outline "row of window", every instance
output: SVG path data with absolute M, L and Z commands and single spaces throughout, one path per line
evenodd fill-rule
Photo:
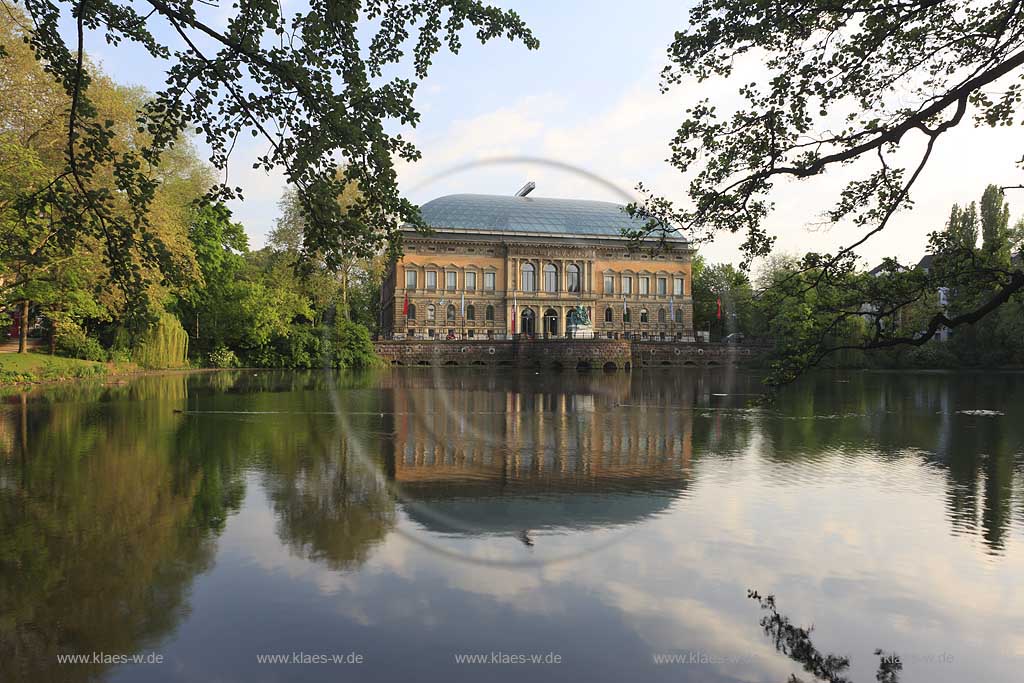
M 538 291 L 536 267 L 530 263 L 524 263 L 521 269 L 520 290 L 529 292 Z M 571 264 L 566 267 L 566 291 L 570 293 L 580 293 L 582 286 L 582 275 L 579 266 Z M 543 269 L 543 291 L 551 293 L 560 291 L 557 267 L 552 264 L 546 264 Z M 667 296 L 669 292 L 669 277 L 656 276 L 654 280 L 654 293 L 659 296 Z M 444 289 L 449 290 L 458 290 L 458 271 L 444 271 Z M 629 295 L 633 294 L 634 276 L 622 274 L 618 293 Z M 477 288 L 477 272 L 467 270 L 464 274 L 464 290 L 474 292 Z M 638 291 L 639 295 L 651 295 L 651 276 L 637 276 Z M 418 289 L 418 272 L 408 268 L 405 272 L 405 288 L 411 290 Z M 438 289 L 438 271 L 429 270 L 424 272 L 425 278 L 425 289 L 430 290 Z M 496 272 L 483 272 L 483 291 L 494 291 L 496 287 Z M 685 294 L 684 277 L 672 277 L 671 294 L 681 297 Z M 615 275 L 605 274 L 603 281 L 603 294 L 616 294 Z
M 426 322 L 436 321 L 437 311 L 435 305 L 429 303 L 426 308 Z M 446 309 L 444 318 L 448 321 L 456 321 L 456 308 L 454 304 L 449 304 Z M 476 321 L 476 311 L 474 305 L 470 304 L 465 307 L 465 320 L 470 321 Z M 410 322 L 416 321 L 417 309 L 416 304 L 409 304 L 405 315 Z M 487 305 L 485 309 L 484 319 L 489 322 L 493 322 L 495 318 L 495 309 L 493 305 Z
M 654 277 L 655 293 L 659 296 L 666 296 L 669 292 L 669 278 L 665 277 Z M 639 295 L 651 295 L 651 276 L 638 276 Z M 633 294 L 633 276 L 621 275 L 620 293 L 626 295 Z M 685 295 L 684 278 L 675 276 L 672 280 L 672 295 L 681 297 Z M 604 275 L 603 294 L 615 294 L 615 275 Z
M 477 272 L 467 270 L 464 274 L 464 289 L 468 291 L 475 291 L 477 287 Z M 458 290 L 458 271 L 445 271 L 445 290 Z M 496 272 L 483 272 L 483 290 L 493 292 L 496 288 Z M 406 281 L 405 285 L 406 289 L 414 290 L 418 288 L 418 274 L 416 270 L 406 269 L 405 274 Z M 437 271 L 430 270 L 425 272 L 425 286 L 427 290 L 438 290 Z
M 612 307 L 605 308 L 604 319 L 605 324 L 613 322 L 614 313 Z M 668 312 L 663 308 L 658 310 L 657 318 L 659 323 L 664 323 L 668 322 Z M 640 310 L 640 323 L 650 323 L 650 315 L 648 309 L 644 308 Z M 674 322 L 678 324 L 683 324 L 683 310 L 679 308 L 674 311 Z M 630 323 L 632 313 L 631 309 L 627 308 L 623 312 L 623 323 Z
M 445 320 L 453 322 L 457 320 L 457 310 L 454 304 L 448 304 L 445 313 Z M 426 308 L 426 321 L 431 322 L 436 320 L 437 311 L 435 305 L 429 303 Z M 476 313 L 475 306 L 471 304 L 465 307 L 465 321 L 476 321 Z M 409 304 L 406 313 L 407 321 L 415 322 L 417 314 L 417 308 L 415 304 Z M 495 321 L 495 306 L 487 305 L 485 309 L 484 321 L 491 322 Z M 668 322 L 668 312 L 663 308 L 658 310 L 657 316 L 659 324 Z M 642 308 L 639 313 L 641 323 L 650 323 L 650 317 L 648 309 Z M 604 322 L 609 323 L 613 322 L 614 310 L 609 306 L 604 313 Z M 674 323 L 683 324 L 683 311 L 680 307 L 674 311 Z M 623 312 L 623 323 L 631 323 L 631 309 L 627 308 Z
M 536 271 L 534 265 L 530 263 L 524 263 L 521 268 L 520 291 L 537 291 Z M 581 268 L 575 264 L 569 264 L 566 268 L 566 291 L 572 293 L 580 293 L 582 285 Z M 543 267 L 543 284 L 545 292 L 559 292 L 558 275 L 558 270 L 556 266 L 549 263 Z

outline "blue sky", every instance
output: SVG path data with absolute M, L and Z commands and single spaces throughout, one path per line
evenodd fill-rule
M 685 201 L 686 179 L 666 163 L 669 142 L 689 103 L 705 95 L 724 108 L 736 102 L 734 83 L 684 83 L 666 95 L 658 92 L 658 75 L 674 32 L 685 27 L 688 3 L 648 0 L 638 2 L 526 0 L 502 5 L 516 9 L 542 42 L 535 52 L 499 39 L 482 47 L 468 34 L 460 55 L 439 54 L 417 97 L 422 122 L 416 129 L 403 131 L 424 153 L 420 163 L 398 167 L 403 192 L 417 204 L 453 192 L 513 194 L 528 179 L 538 183 L 534 195 L 622 201 L 622 194 L 581 175 L 535 163 L 478 163 L 497 158 L 542 158 L 572 165 L 603 178 L 628 193 L 639 181 L 678 201 Z M 914 261 L 923 253 L 927 233 L 941 227 L 952 203 L 976 200 L 987 183 L 1019 184 L 1019 171 L 1015 168 L 1016 130 L 956 130 L 936 151 L 915 193 L 915 210 L 900 215 L 885 233 L 860 250 L 869 266 L 886 254 Z M 813 182 L 781 184 L 775 197 L 777 209 L 769 220 L 783 252 L 826 251 L 855 240 L 857 232 L 847 226 L 820 227 L 815 225 L 841 187 L 842 178 L 831 176 Z M 278 216 L 276 205 L 284 186 L 280 175 L 251 170 L 251 160 L 263 150 L 258 141 L 248 140 L 234 155 L 230 181 L 243 187 L 247 199 L 231 207 L 258 247 Z M 156 89 L 162 85 L 161 73 L 134 48 L 106 46 L 95 36 L 88 49 L 117 80 Z M 727 237 L 703 249 L 712 260 L 735 259 L 737 239 Z M 737 70 L 740 81 L 756 79 L 760 66 L 752 60 Z M 1024 192 L 1016 201 L 1024 210 Z M 298 3 L 293 0 L 285 5 L 287 11 Z M 452 171 L 476 163 L 469 170 Z

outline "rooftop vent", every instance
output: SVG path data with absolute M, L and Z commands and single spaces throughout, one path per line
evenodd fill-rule
M 533 191 L 536 187 L 536 183 L 532 181 L 528 181 L 515 195 L 517 197 L 525 197 Z

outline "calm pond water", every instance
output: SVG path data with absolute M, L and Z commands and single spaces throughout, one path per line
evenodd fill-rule
M 1024 374 L 820 374 L 791 387 L 769 410 L 746 407 L 759 386 L 755 377 L 730 372 L 506 374 L 423 369 L 358 376 L 247 371 L 144 377 L 126 383 L 67 385 L 3 397 L 0 409 L 0 681 L 449 681 L 534 680 L 783 681 L 800 668 L 775 651 L 757 623 L 763 614 L 746 589 L 775 594 L 781 611 L 800 624 L 811 624 L 820 649 L 850 656 L 853 681 L 874 681 L 875 647 L 900 654 L 904 682 L 1016 681 L 1024 663 Z M 456 663 L 463 655 L 497 658 L 538 657 L 541 663 Z M 313 656 L 343 659 L 337 663 L 299 663 Z M 84 664 L 59 661 L 80 653 L 94 658 Z M 162 661 L 120 661 L 135 654 Z M 260 661 L 281 654 L 288 663 Z

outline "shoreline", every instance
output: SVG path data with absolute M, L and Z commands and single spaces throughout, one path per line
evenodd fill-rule
M 133 378 L 152 375 L 205 372 L 217 371 L 222 368 L 181 367 L 177 368 L 143 368 L 132 363 L 125 363 L 90 361 L 38 353 L 0 355 L 0 389 L 30 389 L 35 387 L 79 381 L 96 380 L 104 381 Z

